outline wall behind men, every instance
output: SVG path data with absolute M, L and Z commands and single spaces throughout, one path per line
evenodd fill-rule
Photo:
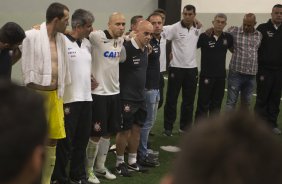
M 196 17 L 200 20 L 204 27 L 202 28 L 205 30 L 212 26 L 212 21 L 216 13 L 225 13 L 228 19 L 226 29 L 231 26 L 242 26 L 243 18 L 246 13 L 255 13 L 257 20 L 257 25 L 258 25 L 267 21 L 270 19 L 270 15 L 272 8 L 275 4 L 281 4 L 281 0 L 235 0 L 237 1 L 226 0 L 182 0 L 181 11 L 185 5 L 190 4 L 195 5 L 197 14 Z M 226 67 L 227 69 L 231 58 L 231 54 L 232 53 L 228 52 L 226 62 Z M 200 52 L 198 49 L 197 54 L 197 58 L 198 66 L 200 66 Z
M 126 20 L 126 30 L 128 30 L 130 26 L 130 18 L 135 15 L 142 15 L 146 17 L 154 10 L 158 7 L 158 0 L 56 0 L 58 1 L 50 0 L 1 0 L 0 9 L 0 27 L 8 21 L 12 21 L 16 22 L 22 26 L 25 30 L 30 29 L 32 25 L 40 23 L 45 20 L 45 15 L 47 7 L 53 2 L 59 2 L 68 6 L 71 14 L 78 8 L 82 8 L 90 11 L 95 15 L 94 29 L 107 29 L 108 18 L 111 13 L 116 11 L 124 13 Z M 12 78 L 13 80 L 22 83 L 21 71 L 19 62 L 13 67 Z

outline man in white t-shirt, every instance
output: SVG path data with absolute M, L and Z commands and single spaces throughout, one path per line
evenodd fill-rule
M 172 41 L 172 53 L 173 57 L 169 64 L 168 86 L 165 106 L 164 109 L 164 135 L 168 136 L 172 136 L 173 123 L 176 119 L 176 115 L 177 101 L 180 90 L 182 87 L 182 99 L 180 121 L 180 125 L 179 132 L 182 132 L 190 127 L 192 123 L 194 101 L 198 78 L 198 72 L 197 68 L 196 55 L 197 43 L 201 30 L 197 27 L 201 27 L 195 23 L 196 10 L 193 5 L 186 5 L 183 10 L 182 14 L 183 18 L 182 20 L 170 26 L 165 26 L 162 33 L 162 38 Z
M 66 86 L 63 98 L 64 104 L 64 118 L 66 133 L 66 138 L 59 140 L 57 145 L 56 154 L 56 162 L 52 178 L 53 183 L 64 183 L 69 182 L 73 184 L 78 183 L 86 183 L 85 160 L 86 149 L 90 133 L 92 108 L 91 85 L 91 64 L 92 60 L 91 53 L 91 45 L 88 39 L 86 39 L 93 30 L 92 25 L 94 21 L 94 17 L 92 13 L 82 9 L 78 9 L 73 13 L 71 22 L 72 30 L 65 37 L 65 41 L 67 50 L 70 74 L 71 76 L 71 84 Z M 66 168 L 70 159 L 70 163 L 69 174 L 66 173 Z
M 114 13 L 109 17 L 108 30 L 103 31 L 99 30 L 93 32 L 88 36 L 93 47 L 92 54 L 93 63 L 92 68 L 92 72 L 99 85 L 95 90 L 92 90 L 93 106 L 91 137 L 89 140 L 87 150 L 87 170 L 89 177 L 88 182 L 93 183 L 98 183 L 91 180 L 94 176 L 93 167 L 95 168 L 95 175 L 111 180 L 116 178 L 104 165 L 106 160 L 110 142 L 110 136 L 116 133 L 120 129 L 121 115 L 120 97 L 119 95 L 120 91 L 119 78 L 119 67 L 120 55 L 124 39 L 122 37 L 125 30 L 125 18 L 123 14 L 119 13 Z

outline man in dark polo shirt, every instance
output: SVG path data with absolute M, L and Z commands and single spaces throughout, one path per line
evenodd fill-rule
M 158 108 L 158 104 L 160 99 L 159 84 L 160 86 L 160 41 L 161 37 L 160 34 L 162 31 L 163 26 L 162 17 L 159 13 L 152 13 L 147 19 L 153 26 L 154 31 L 153 36 L 150 42 L 152 48 L 152 52 L 148 55 L 148 65 L 146 75 L 145 93 L 145 97 L 147 113 L 146 119 L 144 125 L 141 129 L 140 139 L 140 143 L 138 151 L 138 163 L 143 166 L 155 167 L 159 165 L 159 163 L 156 159 L 152 159 L 150 156 L 152 152 L 152 150 L 149 151 L 147 146 L 149 137 L 150 130 L 151 130 L 155 122 Z
M 146 118 L 145 89 L 146 77 L 146 73 L 148 62 L 148 50 L 147 46 L 152 38 L 153 28 L 152 24 L 148 21 L 145 20 L 138 23 L 137 28 L 136 36 L 129 41 L 124 43 L 124 47 L 126 51 L 126 57 L 125 61 L 120 64 L 120 92 L 122 115 L 121 129 L 116 138 L 117 155 L 116 166 L 116 172 L 124 176 L 130 176 L 128 169 L 135 171 L 141 171 L 141 167 L 137 165 L 137 150 L 139 145 L 140 133 L 140 129 L 143 125 Z M 126 146 L 128 146 L 128 165 L 124 161 L 124 154 Z
M 197 108 L 195 116 L 195 119 L 202 117 L 206 117 L 212 113 L 218 113 L 220 110 L 222 101 L 224 94 L 225 83 L 226 71 L 225 67 L 227 50 L 233 46 L 233 39 L 231 35 L 227 33 L 223 32 L 223 30 L 226 25 L 227 18 L 225 14 L 219 13 L 214 17 L 213 24 L 213 31 L 211 35 L 207 35 L 206 33 L 202 33 L 199 38 L 197 46 L 199 48 L 201 48 L 201 71 L 200 75 L 198 97 Z
M 274 134 L 281 134 L 281 130 L 278 128 L 277 121 L 278 117 L 282 86 L 282 22 L 282 4 L 277 4 L 272 7 L 271 19 L 266 23 L 260 24 L 257 28 L 258 31 L 262 33 L 262 41 L 260 47 L 258 51 L 258 71 L 256 79 L 257 83 L 257 94 L 255 107 L 255 111 L 264 119 L 268 122 L 272 129 Z
M 9 80 L 11 79 L 11 75 L 12 65 L 17 61 L 19 60 L 21 56 L 21 52 L 19 51 L 18 47 L 22 42 L 25 37 L 25 33 L 23 29 L 17 24 L 13 22 L 9 22 L 7 23 L 1 27 L 0 32 L 0 78 L 8 79 Z

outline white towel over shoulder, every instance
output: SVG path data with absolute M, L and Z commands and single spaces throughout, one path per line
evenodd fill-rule
M 32 83 L 43 86 L 50 86 L 52 77 L 51 56 L 50 45 L 48 36 L 47 31 L 46 24 L 45 22 L 40 25 L 40 30 L 33 29 L 26 32 L 26 37 L 23 42 L 22 47 L 22 66 L 23 80 L 25 85 Z M 57 32 L 56 37 L 56 42 L 58 57 L 58 96 L 61 98 L 64 92 L 64 86 L 70 83 L 70 74 L 68 68 L 68 58 L 64 36 L 63 34 Z

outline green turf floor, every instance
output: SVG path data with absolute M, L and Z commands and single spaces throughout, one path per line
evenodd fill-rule
M 148 173 L 133 173 L 133 176 L 129 178 L 120 176 L 117 176 L 117 179 L 113 181 L 108 181 L 101 178 L 101 183 L 122 184 L 158 184 L 163 175 L 168 172 L 171 167 L 171 164 L 177 154 L 164 151 L 160 149 L 160 146 L 165 145 L 177 145 L 181 136 L 178 132 L 179 126 L 179 111 L 181 94 L 180 93 L 178 103 L 178 113 L 176 122 L 174 126 L 173 135 L 172 137 L 167 137 L 162 135 L 163 127 L 163 107 L 159 109 L 157 117 L 153 130 L 155 136 L 149 138 L 152 144 L 153 149 L 159 151 L 160 166 L 155 168 L 150 169 Z M 115 165 L 115 157 L 113 153 L 109 153 L 108 159 L 106 164 L 109 169 L 113 169 Z M 279 121 L 279 127 L 282 128 L 282 113 L 280 113 L 278 123 Z M 226 92 L 225 97 L 221 106 L 224 107 L 226 98 Z M 252 109 L 255 101 L 255 97 L 253 97 L 252 104 Z M 196 99 L 194 108 L 196 108 Z M 280 109 L 282 109 L 282 105 L 280 105 Z M 197 95 L 196 98 L 197 100 Z

